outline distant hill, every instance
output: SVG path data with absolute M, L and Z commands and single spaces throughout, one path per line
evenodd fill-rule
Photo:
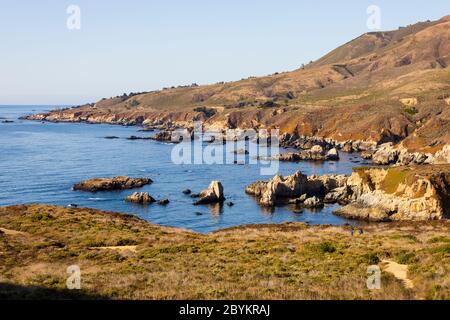
M 251 128 L 268 127 L 277 127 L 286 132 L 344 140 L 357 139 L 381 142 L 389 141 L 400 142 L 412 151 L 435 152 L 450 142 L 450 15 L 437 21 L 422 22 L 393 31 L 367 33 L 334 50 L 318 60 L 291 72 L 279 73 L 264 77 L 253 77 L 239 81 L 202 86 L 193 85 L 152 92 L 126 95 L 102 100 L 94 104 L 32 117 L 36 119 L 138 124 L 154 124 L 173 123 L 188 127 L 191 120 L 202 119 L 210 126 L 222 128 L 233 127 Z

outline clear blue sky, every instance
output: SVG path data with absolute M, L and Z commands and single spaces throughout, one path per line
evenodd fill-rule
M 434 20 L 450 13 L 450 0 L 379 0 L 314 1 L 290 0 L 229 0 L 225 1 L 203 0 L 131 0 L 125 1 L 107 0 L 0 0 L 0 104 L 76 104 L 93 101 L 127 92 L 145 91 L 173 85 L 196 83 L 203 84 L 296 69 L 304 62 L 316 59 L 338 46 L 368 31 L 366 23 L 368 17 L 366 10 L 369 5 L 378 5 L 381 9 L 382 29 L 395 29 L 399 26 L 429 19 Z M 81 31 L 71 31 L 66 28 L 67 8 L 72 3 L 81 8 Z

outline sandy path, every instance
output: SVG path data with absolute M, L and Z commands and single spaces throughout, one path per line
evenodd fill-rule
M 14 236 L 22 235 L 22 236 L 26 235 L 26 233 L 13 230 L 6 229 L 2 228 L 0 228 L 0 231 L 7 235 Z
M 132 252 L 137 252 L 137 246 L 112 246 L 108 247 L 92 247 L 88 249 L 95 250 L 113 250 L 121 252 L 131 251 Z
M 391 273 L 395 277 L 403 282 L 406 288 L 410 289 L 414 288 L 414 285 L 412 281 L 407 277 L 408 269 L 408 265 L 402 265 L 397 263 L 393 261 L 385 260 L 382 261 L 383 265 L 384 264 L 383 268 L 385 272 Z

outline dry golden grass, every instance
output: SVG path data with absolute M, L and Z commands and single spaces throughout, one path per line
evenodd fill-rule
M 303 224 L 264 225 L 240 227 L 205 235 L 153 225 L 134 217 L 89 209 L 70 209 L 40 205 L 0 208 L 0 225 L 3 230 L 13 230 L 21 233 L 4 232 L 0 234 L 0 298 L 31 298 L 156 299 L 449 299 L 450 282 L 450 223 L 438 222 L 420 224 L 375 224 L 366 226 L 364 234 L 352 236 L 347 227 L 309 227 Z M 409 264 L 408 276 L 414 284 L 414 289 L 406 289 L 402 282 L 388 273 L 382 273 L 382 290 L 371 291 L 366 288 L 367 267 L 386 259 Z M 79 265 L 82 273 L 82 292 L 65 291 L 66 270 L 69 265 Z M 116 246 L 128 248 L 134 250 L 119 250 Z

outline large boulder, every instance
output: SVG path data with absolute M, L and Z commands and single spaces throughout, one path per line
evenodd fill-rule
M 142 204 L 148 204 L 156 202 L 157 201 L 146 192 L 136 192 L 126 198 L 125 201 L 130 202 Z
M 325 204 L 326 203 L 335 203 L 344 204 L 348 203 L 348 199 L 351 192 L 351 191 L 347 186 L 339 187 L 334 189 L 328 193 L 326 195 L 324 199 Z
M 198 196 L 199 200 L 194 203 L 194 205 L 198 205 L 215 203 L 222 202 L 225 200 L 224 194 L 224 190 L 222 185 L 221 182 L 217 181 L 212 181 L 207 189 L 201 192 Z
M 340 159 L 339 154 L 336 148 L 331 148 L 327 153 L 325 157 L 326 157 L 326 160 L 332 161 L 336 161 Z
M 86 191 L 90 192 L 109 191 L 121 190 L 137 188 L 144 186 L 153 182 L 150 178 L 132 178 L 124 176 L 117 176 L 119 177 L 107 178 L 101 178 L 89 179 L 82 182 L 78 183 L 73 186 L 73 191 Z
M 318 198 L 314 196 L 314 197 L 309 198 L 304 201 L 303 204 L 304 207 L 313 209 L 314 208 L 319 208 L 324 206 L 324 205 L 323 201 Z

